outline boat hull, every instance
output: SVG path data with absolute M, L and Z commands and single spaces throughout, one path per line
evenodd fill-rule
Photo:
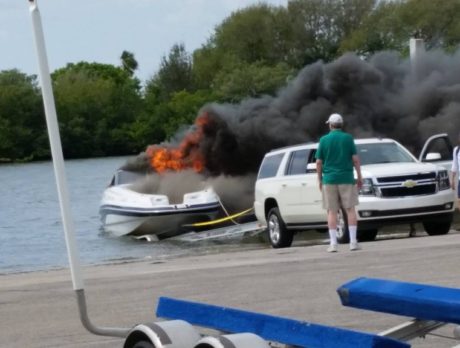
M 101 219 L 104 230 L 116 236 L 122 236 L 129 235 L 136 236 L 152 234 L 156 235 L 160 239 L 169 238 L 189 231 L 183 226 L 192 223 L 212 220 L 219 216 L 221 208 L 219 202 L 213 202 L 211 203 L 194 205 L 190 206 L 176 205 L 168 207 L 150 209 L 127 207 L 112 205 L 101 205 L 100 210 Z

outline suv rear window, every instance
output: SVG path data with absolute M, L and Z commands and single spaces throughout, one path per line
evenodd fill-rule
M 286 170 L 286 175 L 294 175 L 305 174 L 306 172 L 306 168 L 307 164 L 308 156 L 310 150 L 306 149 L 304 150 L 299 150 L 292 152 L 290 159 L 289 164 Z
M 259 171 L 258 178 L 259 179 L 267 178 L 276 176 L 279 166 L 284 155 L 283 153 L 279 154 L 265 157 L 262 163 Z

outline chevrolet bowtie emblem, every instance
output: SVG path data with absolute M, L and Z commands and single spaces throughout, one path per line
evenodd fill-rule
M 417 184 L 417 182 L 413 180 L 406 180 L 406 181 L 402 183 L 402 187 L 403 186 L 407 188 L 412 188 L 416 186 Z

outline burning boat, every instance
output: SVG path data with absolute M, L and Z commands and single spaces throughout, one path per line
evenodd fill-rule
M 141 193 L 139 187 L 146 175 L 118 169 L 109 186 L 104 191 L 100 205 L 100 216 L 104 230 L 116 236 L 122 236 L 129 235 L 134 236 L 153 235 L 160 239 L 172 237 L 188 231 L 182 227 L 196 222 L 207 221 L 217 218 L 221 210 L 220 199 L 211 187 L 204 188 L 198 191 L 184 193 L 180 200 L 164 194 Z
M 242 180 L 238 177 L 221 179 L 211 174 L 219 172 L 209 161 L 209 155 L 206 161 L 201 143 L 206 133 L 210 133 L 215 121 L 210 120 L 209 114 L 205 113 L 196 118 L 193 128 L 187 133 L 179 144 L 149 145 L 146 150 L 117 172 L 109 187 L 105 190 L 100 207 L 100 213 L 104 229 L 118 236 L 127 235 L 155 235 L 160 239 L 172 237 L 187 232 L 191 229 L 200 231 L 234 222 L 236 218 L 247 219 L 249 210 L 231 216 L 232 210 L 239 210 L 238 204 L 252 205 L 254 194 L 245 192 L 246 187 L 253 187 L 253 180 Z M 221 200 L 236 202 L 224 208 Z
M 130 235 L 136 236 L 143 235 L 154 235 L 160 239 L 172 237 L 189 231 L 182 226 L 215 219 L 221 211 L 220 199 L 212 187 L 206 185 L 200 180 L 196 180 L 193 184 L 188 178 L 176 176 L 180 173 L 191 171 L 195 173 L 203 172 L 204 160 L 199 150 L 198 145 L 203 133 L 202 128 L 203 122 L 197 122 L 195 131 L 188 134 L 178 147 L 170 147 L 155 145 L 147 147 L 143 157 L 145 161 L 143 170 L 119 170 L 115 175 L 111 183 L 104 193 L 100 206 L 100 214 L 104 230 L 108 231 L 117 236 Z M 169 188 L 160 187 L 163 182 L 169 182 Z M 176 179 L 172 181 L 167 179 L 175 175 Z

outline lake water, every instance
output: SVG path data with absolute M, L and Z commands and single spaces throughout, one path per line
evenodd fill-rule
M 3 186 L 0 197 L 0 274 L 41 270 L 68 267 L 68 261 L 52 162 L 27 163 L 26 164 L 0 165 L 0 181 Z M 98 264 L 125 260 L 148 259 L 155 259 L 195 254 L 210 253 L 235 249 L 265 247 L 259 243 L 247 243 L 243 245 L 238 241 L 214 242 L 197 242 L 191 243 L 164 241 L 153 243 L 138 241 L 128 237 L 117 238 L 101 231 L 98 211 L 101 195 L 116 169 L 126 162 L 127 157 L 115 157 L 66 161 L 65 165 L 73 218 L 80 257 L 82 264 Z

